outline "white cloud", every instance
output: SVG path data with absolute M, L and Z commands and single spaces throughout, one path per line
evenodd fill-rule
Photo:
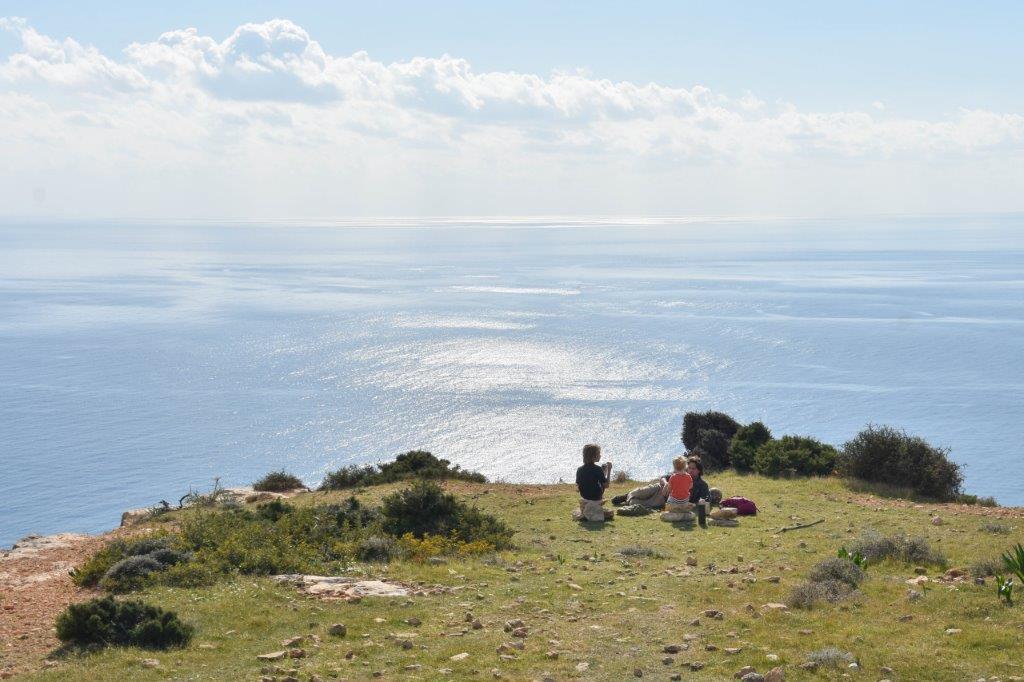
M 36 188 L 46 186 L 52 211 L 170 215 L 186 206 L 193 215 L 231 215 L 435 212 L 465 213 L 646 211 L 709 212 L 843 210 L 845 183 L 857 181 L 855 207 L 877 188 L 877 210 L 928 210 L 936 197 L 952 211 L 973 208 L 955 203 L 946 187 L 997 172 L 1005 175 L 979 194 L 996 198 L 980 208 L 1021 208 L 1018 192 L 1005 192 L 1023 178 L 1024 115 L 965 109 L 929 120 L 900 118 L 875 101 L 869 111 L 805 112 L 784 103 L 772 105 L 749 92 L 733 98 L 698 85 L 688 89 L 599 79 L 580 72 L 559 72 L 544 76 L 512 72 L 476 72 L 468 61 L 447 55 L 385 64 L 363 52 L 331 56 L 304 28 L 284 19 L 240 26 L 222 42 L 189 29 L 169 31 L 153 42 L 132 44 L 113 57 L 69 38 L 59 40 L 40 34 L 22 19 L 0 19 L 0 27 L 20 39 L 20 46 L 0 63 L 0 136 L 8 161 L 0 196 L 7 206 L 39 211 Z

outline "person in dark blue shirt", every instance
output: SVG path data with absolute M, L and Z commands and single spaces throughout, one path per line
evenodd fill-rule
M 601 449 L 599 445 L 589 444 L 583 447 L 583 458 L 584 464 L 577 469 L 576 476 L 576 483 L 581 498 L 590 501 L 601 501 L 605 490 L 608 486 L 612 463 L 606 463 L 601 466 L 596 465 L 601 457 Z

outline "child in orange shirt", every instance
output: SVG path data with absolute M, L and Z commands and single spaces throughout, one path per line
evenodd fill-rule
M 686 459 L 683 457 L 676 457 L 673 461 L 674 472 L 668 479 L 664 491 L 667 498 L 666 505 L 672 505 L 685 504 L 689 502 L 690 493 L 693 485 L 693 480 L 689 473 L 686 472 Z

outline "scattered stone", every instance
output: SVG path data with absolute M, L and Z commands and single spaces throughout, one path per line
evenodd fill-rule
M 458 662 L 458 661 L 462 661 L 469 658 L 470 654 L 467 652 L 464 652 L 457 654 L 450 657 L 450 660 Z
M 475 619 L 472 623 L 472 628 L 475 630 L 479 630 L 484 628 L 483 624 L 479 619 Z
M 780 658 L 777 654 L 771 653 L 770 653 L 766 655 L 766 660 L 770 661 L 771 662 L 777 662 Z
M 945 630 L 945 634 L 948 635 L 954 635 L 962 633 L 962 629 L 958 628 L 949 628 Z
M 335 636 L 341 637 L 345 637 L 347 633 L 347 629 L 346 625 L 339 623 L 335 623 L 330 626 L 328 631 L 330 635 Z
M 944 521 L 942 517 L 938 516 L 934 516 L 931 520 L 932 525 L 939 526 L 943 525 Z
M 577 664 L 575 668 L 577 672 L 584 672 L 588 671 L 590 666 L 588 662 L 584 661 Z
M 764 579 L 770 583 L 778 583 L 782 580 L 780 576 L 770 576 Z
M 913 615 L 909 614 L 904 614 L 906 615 L 902 615 L 898 618 L 899 622 L 908 622 L 912 620 L 913 619 Z
M 400 640 L 400 645 L 403 650 L 408 650 L 412 649 L 414 645 L 412 641 L 408 639 Z
M 702 662 L 698 662 L 694 661 L 689 663 L 689 667 L 691 671 L 698 671 L 704 668 L 705 664 Z
M 724 652 L 728 654 L 733 655 L 741 653 L 743 649 L 740 647 L 728 647 L 723 649 Z
M 698 562 L 696 556 L 687 556 L 685 561 L 687 566 L 697 566 Z
M 811 635 L 813 634 L 813 630 L 809 629 L 800 629 L 802 630 L 798 630 L 798 634 L 805 635 Z
M 676 654 L 680 653 L 683 649 L 683 647 L 679 645 L 675 644 L 672 644 L 664 646 L 663 651 L 665 653 L 672 654 Z
M 709 643 L 705 646 L 705 650 L 710 652 L 717 651 L 718 649 L 717 645 Z
M 756 672 L 756 669 L 752 666 L 749 665 L 742 668 L 734 674 L 734 678 L 739 679 L 743 679 L 745 675 L 752 672 Z
M 885 666 L 884 666 L 880 668 L 880 673 L 884 675 L 891 675 L 895 672 L 894 671 L 891 667 Z
M 413 617 L 411 618 L 405 619 L 405 623 L 411 626 L 416 627 L 420 626 L 423 622 L 418 618 Z
M 711 609 L 702 612 L 701 616 L 721 620 L 724 618 L 724 614 L 722 611 Z
M 282 641 L 282 646 L 285 648 L 292 648 L 300 644 L 304 641 L 304 637 L 300 635 L 301 636 L 295 636 Z
M 674 659 L 670 656 L 667 656 L 663 657 L 662 662 L 665 665 L 671 665 L 674 663 Z
M 785 669 L 780 666 L 776 666 L 767 672 L 764 676 L 764 682 L 784 682 L 785 678 Z
M 306 651 L 301 648 L 293 648 L 288 651 L 288 657 L 293 659 L 302 658 L 306 657 Z
M 513 637 L 520 638 L 526 638 L 530 632 L 526 626 L 514 628 L 511 633 Z
M 559 658 L 559 652 L 554 650 L 550 650 L 545 654 L 548 659 L 550 659 L 555 660 Z
M 764 682 L 764 676 L 756 672 L 750 672 L 742 677 L 741 680 L 743 682 Z
M 766 603 L 761 607 L 763 611 L 770 612 L 781 612 L 788 611 L 788 606 L 783 603 Z
M 641 678 L 643 677 L 643 673 L 642 669 L 638 668 L 635 668 L 633 672 L 634 676 L 634 677 Z
M 415 664 L 409 664 L 405 666 L 404 665 L 404 670 L 409 671 L 417 671 L 421 669 L 422 669 L 422 665 L 414 663 Z
M 288 652 L 283 650 L 255 656 L 258 660 L 267 661 L 275 661 L 283 659 L 286 657 Z
M 808 661 L 803 663 L 798 666 L 802 669 L 810 671 L 816 670 L 818 667 L 818 663 L 814 661 Z
M 152 658 L 142 659 L 141 663 L 142 667 L 151 669 L 159 666 L 161 662 L 157 659 Z

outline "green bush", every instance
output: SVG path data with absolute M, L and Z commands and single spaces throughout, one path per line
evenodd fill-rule
M 401 557 L 402 553 L 399 544 L 392 538 L 387 536 L 371 535 L 361 541 L 357 550 L 356 555 L 359 560 L 367 562 L 387 562 Z
M 698 433 L 695 447 L 690 451 L 691 455 L 700 456 L 705 469 L 711 471 L 724 469 L 729 466 L 730 460 L 729 450 L 730 440 L 723 432 L 711 429 L 701 429 Z
M 757 449 L 754 460 L 754 470 L 761 475 L 772 476 L 790 473 L 802 475 L 826 475 L 833 472 L 837 455 L 835 448 L 809 437 L 793 436 L 784 436 L 780 439 L 768 441 Z
M 757 421 L 740 428 L 733 437 L 729 449 L 729 458 L 731 465 L 739 471 L 753 471 L 756 453 L 757 449 L 772 439 L 771 431 L 761 422 Z
M 732 439 L 740 427 L 739 423 L 726 414 L 714 411 L 704 412 L 705 413 L 687 412 L 684 416 L 681 440 L 688 451 L 700 447 L 700 432 L 706 430 L 722 432 L 727 442 Z
M 282 471 L 272 472 L 267 474 L 253 484 L 253 490 L 258 491 L 279 492 L 292 490 L 306 487 L 301 480 L 293 475 L 281 470 Z
M 476 482 L 486 482 L 486 477 L 479 473 L 462 470 L 458 465 L 452 465 L 447 459 L 440 459 L 429 452 L 417 450 L 398 455 L 393 462 L 388 462 L 378 465 L 349 465 L 327 475 L 320 487 L 321 490 L 339 490 L 362 486 L 367 486 L 413 479 L 455 479 Z
M 115 540 L 110 542 L 85 561 L 82 566 L 72 571 L 71 576 L 74 583 L 84 587 L 95 587 L 99 585 L 108 590 L 120 592 L 130 591 L 141 587 L 142 579 L 149 573 L 162 570 L 168 566 L 188 560 L 188 556 L 170 548 L 172 540 L 170 535 L 162 534 L 135 540 Z M 151 562 L 130 562 L 126 560 L 138 557 L 148 557 Z M 101 585 L 109 576 L 111 581 Z M 143 566 L 149 566 L 151 570 L 146 570 Z
M 499 549 L 510 547 L 513 531 L 498 519 L 458 500 L 452 495 L 443 491 L 436 483 L 428 481 L 418 481 L 408 488 L 391 494 L 383 498 L 382 513 L 382 528 L 390 535 L 400 537 L 408 533 L 421 539 L 428 535 L 451 537 L 467 542 L 480 540 L 489 542 Z
M 141 589 L 151 573 L 163 571 L 166 566 L 148 555 L 138 555 L 124 558 L 113 565 L 105 574 L 99 583 L 100 587 L 108 592 L 123 593 Z
M 862 480 L 909 487 L 919 495 L 933 499 L 945 501 L 954 500 L 961 492 L 963 476 L 959 465 L 949 460 L 947 449 L 933 447 L 923 439 L 888 426 L 870 425 L 844 445 L 837 462 L 837 469 L 841 475 Z
M 176 614 L 139 601 L 116 601 L 113 597 L 108 596 L 83 603 L 70 605 L 56 620 L 57 637 L 65 644 L 84 647 L 127 646 L 157 649 L 185 646 L 192 637 L 193 628 L 180 620 Z

